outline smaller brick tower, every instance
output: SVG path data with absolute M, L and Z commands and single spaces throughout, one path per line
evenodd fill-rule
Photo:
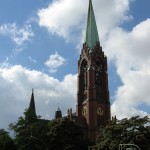
M 76 112 L 78 117 L 85 117 L 87 123 L 87 127 L 88 137 L 91 142 L 95 142 L 98 134 L 101 134 L 103 127 L 107 125 L 110 119 L 110 108 L 109 93 L 108 84 L 107 63 L 107 58 L 104 54 L 100 45 L 97 27 L 95 17 L 91 0 L 89 0 L 89 6 L 88 11 L 87 24 L 85 42 L 81 51 L 80 57 L 78 61 L 78 80 L 77 99 Z

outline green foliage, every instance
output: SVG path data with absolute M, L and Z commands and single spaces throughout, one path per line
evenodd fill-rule
M 38 139 L 46 139 L 46 133 L 48 129 L 48 122 L 44 120 L 40 120 L 31 109 L 27 109 L 29 110 L 25 110 L 24 115 L 24 116 L 19 118 L 19 119 L 16 123 L 12 124 L 10 124 L 9 128 L 15 132 L 15 141 L 18 148 L 18 150 L 42 150 L 44 146 L 44 145 L 41 144 L 40 140 L 37 140 L 33 137 L 36 137 Z
M 87 139 L 85 139 L 83 131 L 81 127 L 74 122 L 66 118 L 63 118 L 49 121 L 40 119 L 40 117 L 35 116 L 35 113 L 30 110 L 26 110 L 23 117 L 20 117 L 16 123 L 10 125 L 10 129 L 14 131 L 16 136 L 15 137 L 15 142 L 18 150 L 87 150 L 88 142 L 87 144 Z M 126 118 L 121 120 L 112 120 L 108 126 L 104 128 L 102 133 L 97 140 L 96 146 L 100 146 L 100 150 L 117 150 L 120 144 L 136 144 L 142 149 L 146 150 L 150 150 L 150 127 L 145 125 L 150 122 L 148 116 L 141 118 L 137 116 L 129 119 Z M 8 147 L 13 144 L 13 140 L 9 136 L 7 132 L 3 130 L 0 130 L 0 150 L 7 150 L 6 146 Z M 11 146 L 11 150 L 13 150 L 13 146 Z
M 150 128 L 145 125 L 148 123 L 149 123 L 149 119 L 147 116 L 142 118 L 138 117 L 140 116 L 136 116 L 129 119 L 126 118 L 121 120 L 112 120 L 109 125 L 105 128 L 104 127 L 103 133 L 97 140 L 97 145 L 99 145 L 100 146 L 102 150 L 114 150 L 118 149 L 120 143 L 121 144 L 134 144 L 138 145 L 141 149 L 149 150 L 150 144 Z
M 72 121 L 66 118 L 63 118 L 50 121 L 40 119 L 37 117 L 35 115 L 32 111 L 33 110 L 27 110 L 24 112 L 24 116 L 19 118 L 19 119 L 16 123 L 12 124 L 10 124 L 10 129 L 14 131 L 15 133 L 15 142 L 17 146 L 17 150 L 67 150 L 87 150 L 87 143 L 84 137 L 82 129 Z
M 87 141 L 84 137 L 82 129 L 76 124 L 72 121 L 66 118 L 64 118 L 55 120 L 49 122 L 49 134 L 51 137 L 51 146 L 53 150 L 83 150 L 87 149 Z M 59 148 L 58 146 L 59 144 Z
M 13 139 L 9 136 L 8 131 L 7 133 L 4 129 L 0 129 L 0 150 L 11 150 L 9 149 L 14 150 L 15 150 L 15 147 Z

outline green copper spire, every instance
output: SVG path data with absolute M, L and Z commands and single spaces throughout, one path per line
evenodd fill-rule
M 85 41 L 89 49 L 92 50 L 92 49 L 96 44 L 96 42 L 99 42 L 99 37 L 97 27 L 94 13 L 92 3 L 92 1 L 90 0 L 89 1 L 88 16 L 87 21 L 86 36 Z

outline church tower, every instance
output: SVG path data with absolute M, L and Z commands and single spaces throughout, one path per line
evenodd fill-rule
M 87 125 L 88 137 L 91 142 L 95 142 L 98 134 L 101 134 L 101 132 L 104 126 L 105 126 L 109 123 L 110 117 L 110 107 L 109 94 L 108 83 L 107 62 L 107 58 L 104 54 L 100 45 L 99 37 L 96 22 L 92 4 L 92 0 L 89 0 L 89 4 L 87 22 L 86 34 L 85 41 L 82 48 L 79 60 L 78 61 L 78 80 L 77 97 L 77 101 L 76 110 L 77 116 L 83 117 L 86 119 Z

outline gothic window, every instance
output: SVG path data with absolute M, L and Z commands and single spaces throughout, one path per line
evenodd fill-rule
M 94 62 L 95 72 L 95 84 L 99 86 L 102 85 L 102 74 L 103 66 L 100 60 L 101 59 L 96 59 L 95 64 Z
M 82 86 L 83 84 L 82 88 L 84 92 L 87 88 L 87 62 L 85 59 L 82 63 L 81 67 L 82 79 Z

